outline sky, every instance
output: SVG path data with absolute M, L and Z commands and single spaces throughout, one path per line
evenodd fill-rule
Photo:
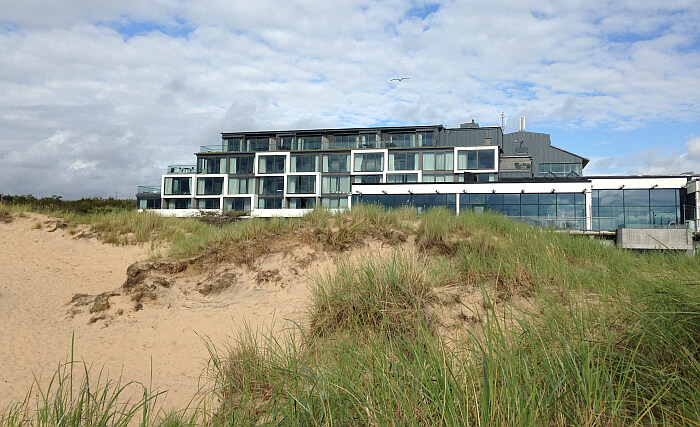
M 429 2 L 393 0 L 281 1 L 259 0 L 129 0 L 98 2 L 91 0 L 0 0 L 0 193 L 43 196 L 133 198 L 138 185 L 157 185 L 168 164 L 193 164 L 200 145 L 220 145 L 220 133 L 238 131 L 441 124 L 451 128 L 473 119 L 483 126 L 498 126 L 501 112 L 508 118 L 506 132 L 517 131 L 519 116 L 526 116 L 528 131 L 550 133 L 552 144 L 590 159 L 584 175 L 700 172 L 700 2 L 696 0 L 540 1 L 514 0 Z M 390 81 L 396 77 L 410 77 L 402 82 Z

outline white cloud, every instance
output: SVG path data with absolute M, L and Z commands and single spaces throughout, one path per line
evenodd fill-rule
M 501 110 L 513 118 L 526 113 L 530 130 L 538 126 L 635 128 L 649 122 L 696 121 L 700 108 L 700 55 L 698 51 L 700 8 L 695 1 L 610 2 L 598 0 L 563 7 L 557 1 L 526 2 L 511 0 L 495 5 L 451 0 L 425 19 L 404 16 L 416 3 L 394 0 L 378 2 L 244 1 L 70 2 L 66 3 L 0 0 L 0 94 L 0 170 L 10 178 L 0 184 L 0 192 L 46 194 L 62 194 L 67 197 L 134 193 L 136 185 L 158 183 L 159 168 L 171 163 L 193 162 L 197 146 L 218 144 L 220 131 L 416 123 L 441 123 L 451 126 L 475 118 L 483 124 L 496 124 Z M 186 37 L 170 37 L 158 29 L 191 28 Z M 118 28 L 129 29 L 132 22 L 146 23 L 132 34 L 119 34 Z M 389 78 L 408 75 L 411 79 L 396 85 Z M 686 158 L 698 150 L 689 142 Z

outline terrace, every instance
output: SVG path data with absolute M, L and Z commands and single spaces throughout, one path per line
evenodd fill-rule
M 183 174 L 196 173 L 196 165 L 168 165 L 167 170 L 167 174 Z

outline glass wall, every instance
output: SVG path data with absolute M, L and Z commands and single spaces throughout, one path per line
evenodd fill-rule
M 383 175 L 354 175 L 352 179 L 353 184 L 375 184 L 383 182 Z
M 247 151 L 269 151 L 269 140 L 268 136 L 263 138 L 249 138 L 246 140 L 247 144 Z
M 348 206 L 348 197 L 322 197 L 321 202 L 322 206 L 326 208 L 337 209 L 346 209 Z
M 353 203 L 378 204 L 385 208 L 396 208 L 406 206 L 414 206 L 419 213 L 430 208 L 441 206 L 445 207 L 451 210 L 456 210 L 456 194 L 403 194 L 401 195 L 353 195 Z
M 616 190 L 593 190 L 592 208 L 593 226 L 594 230 L 613 230 L 624 227 L 633 228 L 653 228 L 681 222 L 679 189 L 618 189 Z
M 387 174 L 387 183 L 413 183 L 418 182 L 418 174 L 413 173 L 411 174 Z
M 301 137 L 297 139 L 297 146 L 293 148 L 299 150 L 320 150 L 322 146 L 322 136 L 308 136 L 306 137 Z
M 389 147 L 416 147 L 416 134 L 412 133 L 403 133 L 399 134 L 390 134 L 390 141 L 388 144 Z
M 359 135 L 335 135 L 333 141 L 330 142 L 329 147 L 332 149 L 354 149 L 359 148 L 361 143 L 361 139 Z
M 316 199 L 313 197 L 305 197 L 303 198 L 289 198 L 289 209 L 314 209 Z
M 381 153 L 355 153 L 354 164 L 354 172 L 382 172 L 384 169 L 384 154 L 380 152 Z
M 165 201 L 168 209 L 190 209 L 191 207 L 191 199 L 170 199 Z
M 418 138 L 418 144 L 420 147 L 424 147 L 437 145 L 435 140 L 433 136 L 433 132 L 420 132 L 417 134 Z
M 138 199 L 138 209 L 160 209 L 161 207 L 161 199 L 159 198 L 150 198 L 146 199 L 144 198 L 142 199 Z
M 216 199 L 198 199 L 197 202 L 197 208 L 200 209 L 219 209 L 220 207 L 220 201 L 217 197 Z
M 469 210 L 476 212 L 483 212 L 487 210 L 501 213 L 507 216 L 518 218 L 533 224 L 561 228 L 585 230 L 586 226 L 585 215 L 585 194 L 581 193 L 514 193 L 510 194 L 492 193 L 474 194 L 460 194 L 460 211 Z
M 174 178 L 166 177 L 165 180 L 165 184 L 164 195 L 187 195 L 191 194 L 191 178 L 187 177 Z

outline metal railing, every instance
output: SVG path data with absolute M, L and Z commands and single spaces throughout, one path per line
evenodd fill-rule
M 138 186 L 137 189 L 137 194 L 160 194 L 161 190 L 160 186 Z
M 197 169 L 196 165 L 169 165 L 167 168 L 167 172 L 168 174 L 191 173 L 196 173 L 196 169 Z

